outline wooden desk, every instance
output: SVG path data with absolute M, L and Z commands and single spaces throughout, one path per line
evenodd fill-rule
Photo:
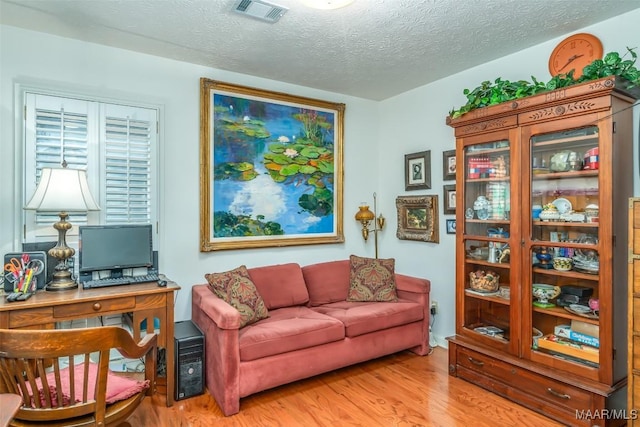
M 141 337 L 140 323 L 146 319 L 146 332 L 154 332 L 154 318 L 159 320 L 160 324 L 158 339 L 158 346 L 165 349 L 166 371 L 166 378 L 158 377 L 158 390 L 165 390 L 167 406 L 172 406 L 174 399 L 174 292 L 181 288 L 175 283 L 168 280 L 167 287 L 159 287 L 156 282 L 91 289 L 80 289 L 53 292 L 39 291 L 26 301 L 7 303 L 3 297 L 0 301 L 0 328 L 9 329 L 15 328 L 32 329 L 55 329 L 56 322 L 90 318 L 116 314 L 131 313 L 133 320 L 132 325 L 134 338 L 139 341 Z
M 12 419 L 22 405 L 22 397 L 19 395 L 11 393 L 0 393 L 0 427 L 4 427 L 8 426 Z

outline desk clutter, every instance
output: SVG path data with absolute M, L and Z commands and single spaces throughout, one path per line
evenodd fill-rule
M 42 289 L 46 283 L 46 266 L 47 260 L 45 252 L 17 252 L 5 254 L 3 273 L 4 291 L 10 293 L 19 293 L 23 294 L 32 293 L 38 289 Z M 11 299 L 16 300 L 17 296 Z M 29 297 L 23 297 L 23 300 Z

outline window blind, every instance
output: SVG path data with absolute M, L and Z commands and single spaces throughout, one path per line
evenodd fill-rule
M 61 167 L 63 160 L 67 162 L 67 167 L 86 170 L 91 191 L 101 208 L 100 212 L 85 214 L 72 213 L 69 218 L 74 227 L 67 235 L 69 244 L 75 243 L 78 226 L 86 224 L 154 223 L 157 216 L 156 150 L 157 140 L 157 110 L 148 108 L 32 93 L 27 93 L 25 97 L 25 204 L 34 192 L 44 167 Z M 25 241 L 56 240 L 58 236 L 51 225 L 59 219 L 58 214 L 26 211 L 25 216 Z

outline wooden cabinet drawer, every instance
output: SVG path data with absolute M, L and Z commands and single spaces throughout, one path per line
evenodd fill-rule
M 12 329 L 15 328 L 21 328 L 29 326 L 45 324 L 51 322 L 52 311 L 53 311 L 52 307 L 43 307 L 41 308 L 26 309 L 13 311 L 9 313 L 9 323 L 8 327 Z
M 61 319 L 73 317 L 89 317 L 106 314 L 112 311 L 122 312 L 128 309 L 134 310 L 136 304 L 135 297 L 128 297 L 126 298 L 103 299 L 98 301 L 93 301 L 82 303 L 78 303 L 71 305 L 55 306 L 53 310 L 54 318 L 59 318 Z
M 166 306 L 166 294 L 163 293 L 161 294 L 145 295 L 136 297 L 136 305 L 137 309 L 147 309 L 162 308 Z
M 458 365 L 494 378 L 512 387 L 562 408 L 573 411 L 592 407 L 592 396 L 589 392 L 518 367 L 505 362 L 501 360 L 497 360 L 477 352 L 464 348 L 459 348 L 457 359 Z

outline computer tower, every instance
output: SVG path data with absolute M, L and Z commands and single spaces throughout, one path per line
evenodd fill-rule
M 174 335 L 175 359 L 175 400 L 180 400 L 204 393 L 204 336 L 197 326 L 190 320 L 175 322 Z

